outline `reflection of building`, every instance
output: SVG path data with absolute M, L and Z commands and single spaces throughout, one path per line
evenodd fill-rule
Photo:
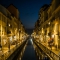
M 19 12 L 17 8 L 13 5 L 10 5 L 7 9 L 1 5 L 0 6 L 0 45 L 3 46 L 8 46 L 8 42 L 12 42 L 11 43 L 11 44 L 15 41 L 14 38 L 15 35 L 16 37 L 16 42 L 18 42 L 19 38 L 19 28 L 23 33 L 24 29 L 23 31 L 24 27 L 22 27 L 22 24 L 19 18 Z M 22 28 L 22 29 L 21 30 L 21 28 Z M 10 41 L 8 41 L 8 40 L 9 40 Z M 9 44 L 9 46 L 10 46 L 10 45 Z
M 59 0 L 52 0 L 51 4 L 49 6 L 47 5 L 42 6 L 40 10 L 39 15 L 40 27 L 38 27 L 39 31 L 40 31 L 40 35 L 44 36 L 43 37 L 43 41 L 44 40 L 48 42 L 47 40 L 50 38 L 54 38 L 54 45 L 58 45 L 56 46 L 60 47 L 60 43 L 59 45 L 60 41 L 59 38 L 60 40 L 60 23 L 59 25 L 60 19 L 60 4 Z

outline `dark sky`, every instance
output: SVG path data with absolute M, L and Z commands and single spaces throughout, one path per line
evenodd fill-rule
M 20 13 L 20 17 L 21 21 L 25 27 L 26 28 L 31 29 L 29 28 L 34 28 L 34 25 L 35 23 L 38 19 L 38 14 L 41 7 L 45 4 L 50 4 L 51 2 L 51 0 L 0 0 L 0 4 L 1 4 L 6 7 L 7 7 L 11 4 L 12 4 L 17 7 Z

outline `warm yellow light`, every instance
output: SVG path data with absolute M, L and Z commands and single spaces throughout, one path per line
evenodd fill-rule
M 10 38 L 10 41 L 12 41 L 12 35 Z
M 50 21 L 48 24 L 50 25 Z
M 54 38 L 54 35 L 52 35 L 52 38 Z
M 19 30 L 20 32 L 20 29 Z
M 16 36 L 14 36 L 14 40 L 16 40 Z
M 9 26 L 10 28 L 10 23 Z

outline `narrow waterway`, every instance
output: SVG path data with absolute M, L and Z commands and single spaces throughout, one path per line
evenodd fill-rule
M 32 39 L 28 39 L 28 42 L 24 52 L 22 57 L 21 60 L 37 60 L 37 59 L 34 48 L 33 49 L 33 44 Z M 18 60 L 20 59 L 19 57 Z

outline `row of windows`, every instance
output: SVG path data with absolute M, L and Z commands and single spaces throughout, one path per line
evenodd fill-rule
M 7 23 L 7 21 L 6 17 L 2 14 L 0 14 L 0 20 L 1 20 L 6 23 Z M 18 23 L 17 19 L 14 19 L 15 23 L 18 24 Z M 10 21 L 10 19 L 7 20 Z
M 6 19 L 3 15 L 2 18 L 2 19 L 6 24 Z
M 2 18 L 2 21 L 6 23 L 6 17 L 0 14 L 0 21 Z
M 6 27 L 2 26 L 2 31 L 6 32 Z M 0 33 L 1 31 L 1 24 L 0 26 Z
M 2 36 L 5 31 L 6 33 L 6 27 L 2 26 Z M 1 24 L 0 26 L 0 36 L 1 34 Z

